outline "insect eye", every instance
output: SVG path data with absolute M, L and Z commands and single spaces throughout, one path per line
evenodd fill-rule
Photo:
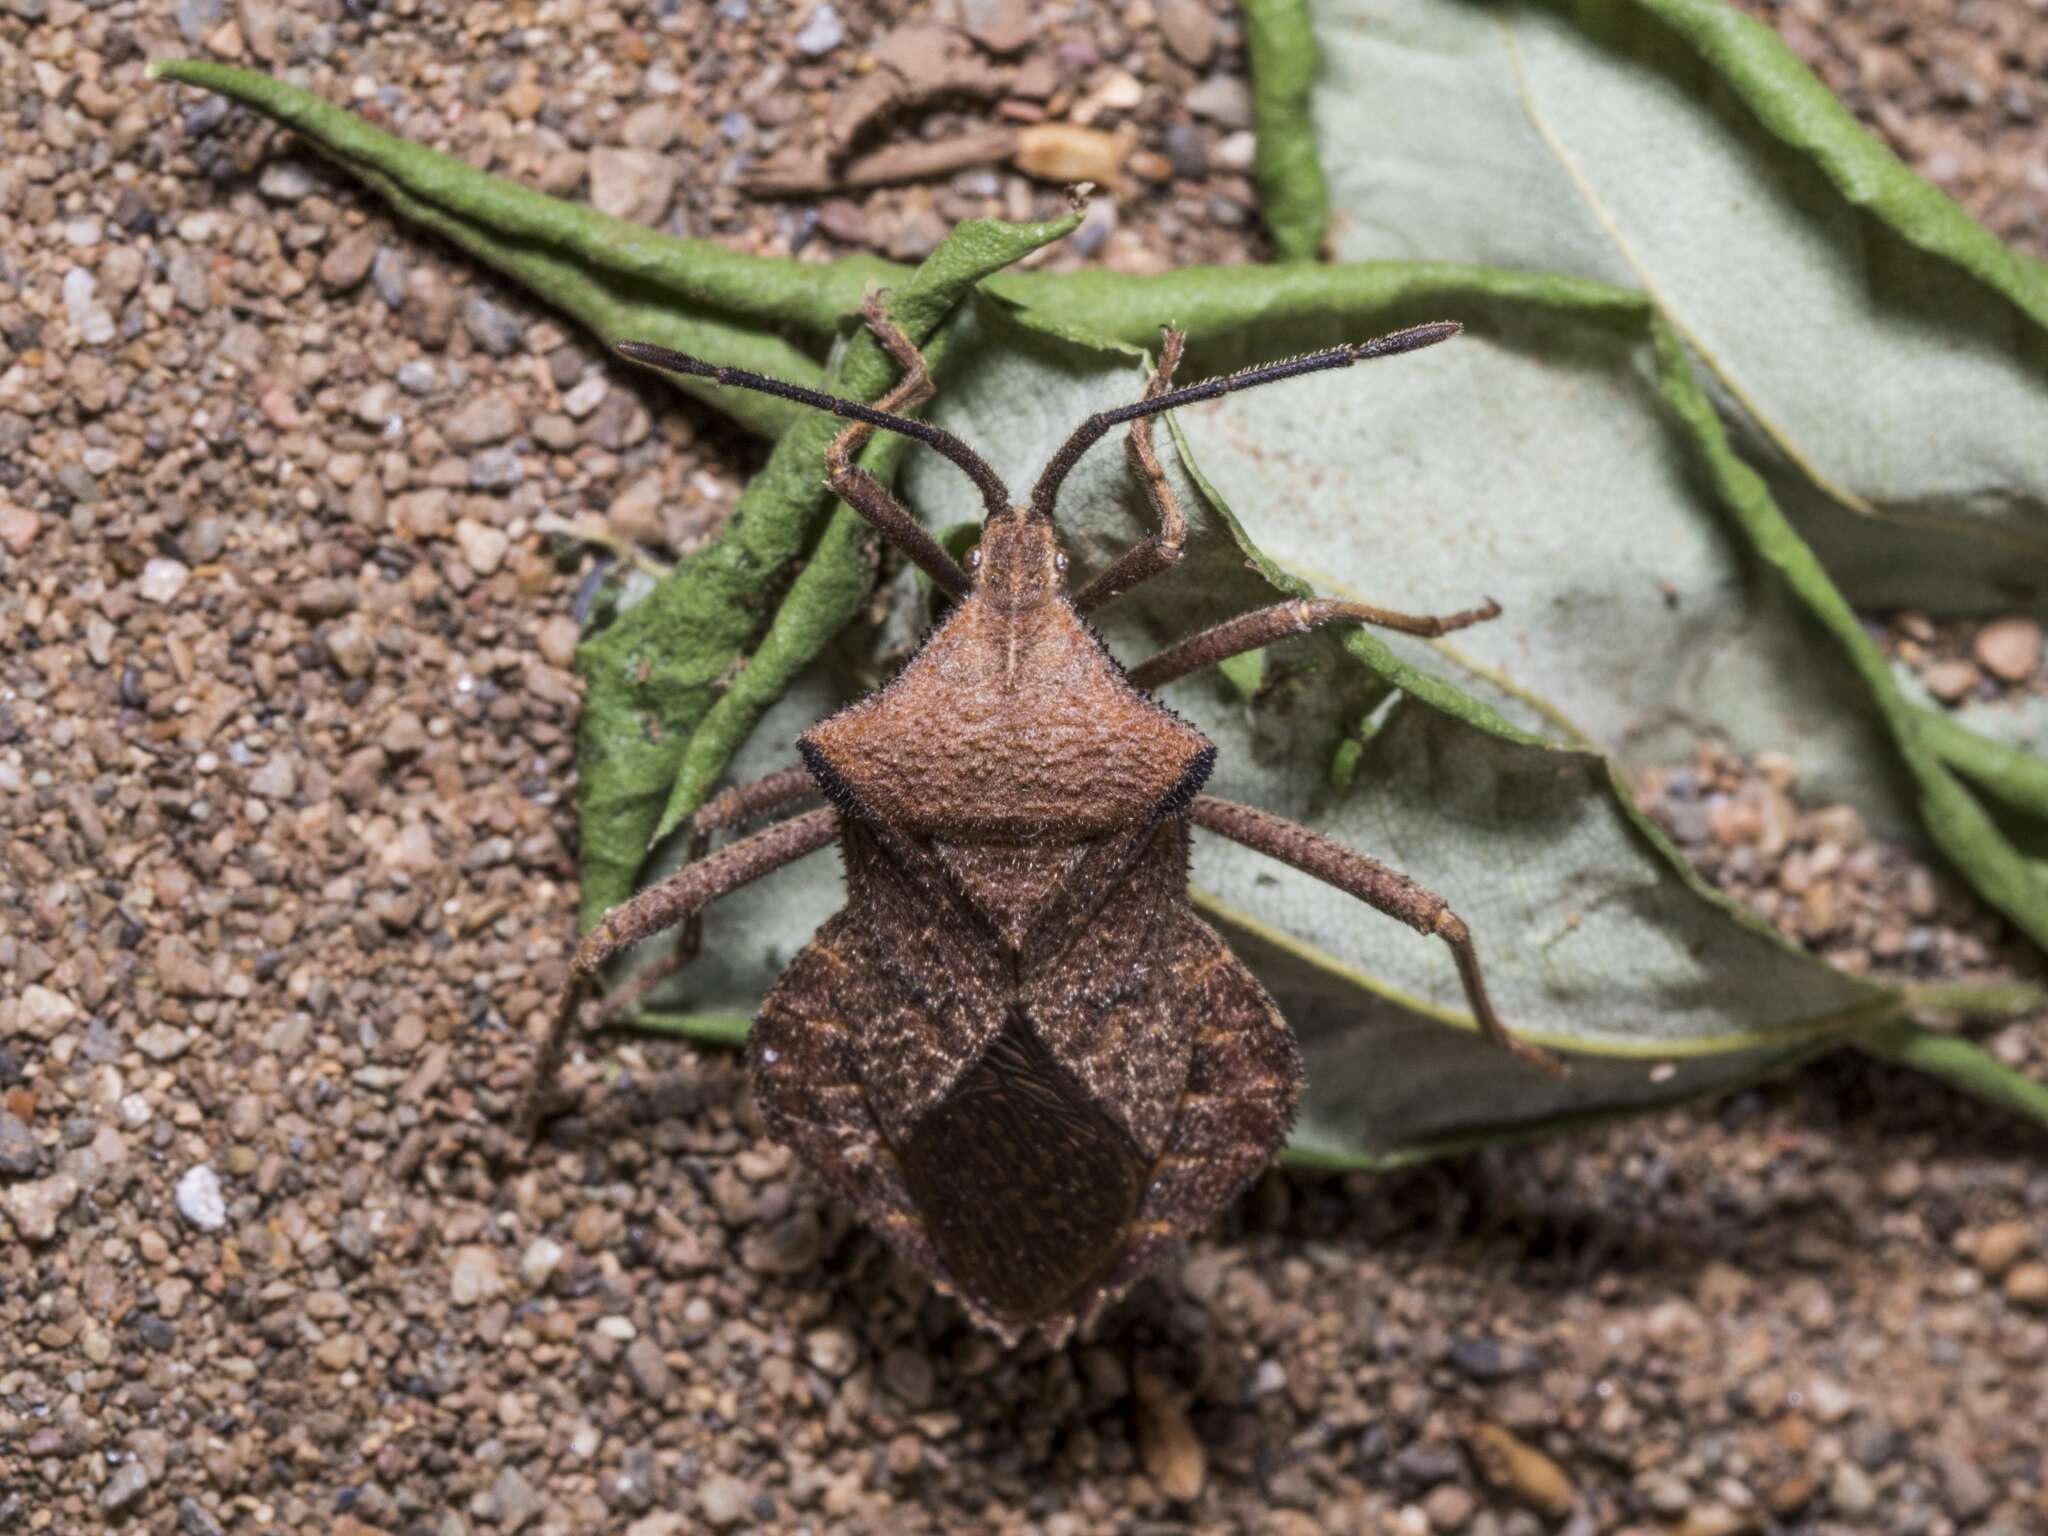
M 982 549 L 977 546 L 968 552 L 966 562 L 969 570 L 978 570 L 982 562 Z
M 1055 552 L 1053 564 L 1056 571 L 1063 574 L 1069 569 L 1069 559 L 1065 551 Z

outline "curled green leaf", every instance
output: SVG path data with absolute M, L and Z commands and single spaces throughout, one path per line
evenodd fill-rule
M 1252 76 L 1256 156 L 1254 164 L 1262 216 L 1282 259 L 1312 262 L 1320 256 L 1330 213 L 1328 189 L 1320 163 L 1308 107 L 1319 56 L 1306 0 L 1248 0 L 1240 7 Z

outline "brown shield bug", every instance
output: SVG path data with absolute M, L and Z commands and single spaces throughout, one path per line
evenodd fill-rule
M 1124 671 L 1084 618 L 1177 562 L 1187 526 L 1151 443 L 1152 419 L 1176 405 L 1443 342 L 1460 327 L 1439 322 L 1173 389 L 1183 338 L 1171 329 L 1143 398 L 1082 422 L 1019 506 L 982 457 L 947 431 L 903 415 L 932 393 L 922 357 L 871 299 L 867 321 L 906 375 L 875 408 L 637 343 L 618 347 L 629 359 L 809 404 L 852 420 L 826 456 L 830 487 L 921 567 L 956 603 L 893 682 L 806 732 L 797 765 L 718 795 L 695 818 L 691 862 L 609 914 L 584 940 L 522 1112 L 528 1135 L 541 1120 L 584 991 L 608 958 L 658 932 L 684 927 L 670 970 L 697 953 L 704 907 L 767 872 L 838 842 L 848 901 L 786 968 L 757 1014 L 749 1045 L 750 1081 L 768 1129 L 981 1324 L 1012 1340 L 1033 1329 L 1055 1344 L 1089 1323 L 1264 1169 L 1286 1139 L 1304 1079 L 1296 1042 L 1271 998 L 1187 899 L 1190 830 L 1233 839 L 1317 877 L 1451 947 L 1472 1013 L 1487 1038 L 1552 1071 L 1557 1061 L 1511 1035 L 1490 1006 L 1469 932 L 1442 900 L 1377 862 L 1268 812 L 1202 795 L 1215 748 L 1147 691 L 1231 656 L 1326 623 L 1367 623 L 1433 636 L 1496 616 L 1496 605 L 1430 618 L 1319 598 L 1289 601 L 1224 622 Z M 1072 592 L 1054 514 L 1061 483 L 1085 450 L 1121 423 L 1159 529 Z M 963 568 L 853 456 L 877 427 L 907 434 L 943 454 L 972 478 L 987 504 L 982 537 Z M 826 801 L 706 856 L 710 834 L 812 798 Z

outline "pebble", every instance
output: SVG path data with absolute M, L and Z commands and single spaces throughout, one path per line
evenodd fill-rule
M 889 1351 L 882 1360 L 881 1375 L 883 1385 L 908 1407 L 918 1411 L 930 1405 L 937 1380 L 931 1359 L 920 1350 L 900 1346 Z
M 517 1466 L 507 1465 L 501 1468 L 493 1484 L 492 1498 L 499 1530 L 508 1533 L 517 1532 L 533 1521 L 541 1512 L 541 1503 L 532 1484 Z
M 450 1272 L 450 1300 L 456 1307 L 470 1307 L 497 1297 L 504 1290 L 496 1253 L 492 1248 L 482 1245 L 464 1245 L 456 1249 L 452 1257 Z
M 188 44 L 197 44 L 220 23 L 223 15 L 224 0 L 176 0 L 174 15 L 181 35 Z
M 1171 52 L 1192 68 L 1205 68 L 1215 52 L 1217 25 L 1215 14 L 1203 0 L 1158 0 L 1157 19 L 1163 39 Z
M 368 227 L 349 232 L 334 244 L 323 259 L 319 269 L 320 280 L 330 289 L 340 292 L 354 288 L 367 276 L 378 253 L 377 235 Z
M 6 502 L 0 502 L 0 545 L 17 557 L 25 554 L 37 537 L 42 521 L 34 511 Z
M 471 296 L 462 307 L 462 320 L 464 328 L 476 345 L 495 356 L 507 355 L 517 350 L 523 341 L 524 328 L 513 315 L 487 297 L 479 294 Z
M 741 1259 L 745 1267 L 758 1273 L 774 1275 L 790 1275 L 807 1271 L 816 1265 L 822 1253 L 822 1237 L 816 1215 L 807 1208 L 763 1231 L 750 1231 L 741 1243 Z
M 1868 1473 L 1853 1461 L 1844 1460 L 1837 1463 L 1830 1475 L 1828 1487 L 1829 1502 L 1837 1513 L 1852 1520 L 1864 1517 L 1875 1508 L 1876 1489 Z
M 1976 1462 L 1960 1452 L 1949 1450 L 1938 1453 L 1935 1459 L 1948 1507 L 1953 1514 L 1965 1521 L 1972 1520 L 1987 1511 L 1997 1499 L 1996 1487 Z
M 672 1373 L 658 1344 L 652 1338 L 642 1335 L 627 1346 L 624 1357 L 627 1369 L 641 1395 L 657 1405 L 664 1400 L 672 1384 Z
M 190 579 L 191 571 L 182 561 L 165 557 L 154 557 L 147 561 L 136 585 L 138 595 L 153 603 L 168 604 L 176 598 Z
M 1996 1278 L 2002 1275 L 2022 1257 L 2032 1245 L 2033 1231 L 2031 1224 L 2021 1220 L 2008 1220 L 1988 1226 L 1978 1237 L 1972 1256 L 1978 1268 L 1989 1277 Z
M 400 311 L 407 329 L 422 345 L 434 350 L 445 347 L 453 335 L 456 307 L 456 293 L 446 279 L 434 266 L 421 266 L 406 273 L 404 280 L 404 301 Z
M 1241 77 L 1227 75 L 1213 75 L 1200 82 L 1182 97 L 1182 105 L 1193 114 L 1232 130 L 1250 128 L 1252 120 L 1252 101 L 1248 85 Z
M 462 519 L 455 526 L 455 540 L 468 566 L 479 575 L 487 576 L 496 572 L 502 564 L 509 547 L 509 538 L 501 529 L 469 519 Z
M 371 641 L 352 618 L 331 626 L 324 632 L 323 643 L 336 668 L 346 677 L 360 677 L 369 673 L 374 657 Z
M 1214 155 L 1215 163 L 1224 170 L 1240 173 L 1250 171 L 1256 162 L 1257 137 L 1249 130 L 1239 130 L 1225 135 L 1218 143 Z
M 1477 1512 L 1477 1501 L 1472 1493 L 1457 1484 L 1443 1484 L 1432 1491 L 1425 1499 L 1422 1506 L 1432 1528 L 1437 1532 L 1452 1533 L 1464 1530 Z
M 1981 676 L 1975 665 L 1966 660 L 1941 660 L 1928 665 L 1922 673 L 1922 681 L 1935 698 L 1946 703 L 1958 702 L 1975 689 Z
M 370 273 L 372 287 L 385 305 L 394 312 L 403 305 L 407 297 L 407 269 L 403 256 L 394 248 L 386 247 L 378 250 L 372 262 Z
M 110 1512 L 119 1512 L 127 1509 L 148 1489 L 152 1480 L 147 1467 L 139 1460 L 129 1460 L 117 1468 L 101 1490 L 99 1501 L 102 1507 Z
M 804 1337 L 805 1358 L 822 1373 L 835 1379 L 843 1378 L 851 1372 L 859 1357 L 859 1344 L 847 1329 L 834 1325 L 813 1330 Z
M 39 984 L 32 983 L 23 990 L 20 1000 L 20 1021 L 28 1027 L 30 1033 L 40 1038 L 47 1038 L 77 1017 L 78 1009 L 68 997 Z
M 470 401 L 449 417 L 442 429 L 447 440 L 459 448 L 474 449 L 505 441 L 517 431 L 520 418 L 518 410 L 507 395 L 493 392 Z
M 160 1022 L 148 1027 L 137 1036 L 135 1042 L 138 1049 L 152 1060 L 160 1062 L 172 1061 L 185 1054 L 190 1044 L 190 1038 L 185 1030 Z
M 42 1164 L 42 1152 L 33 1134 L 22 1120 L 5 1110 L 0 1110 L 0 1172 L 19 1178 L 35 1173 Z
M 2043 654 L 2043 633 L 2039 624 L 2027 617 L 2010 617 L 1991 622 L 1979 630 L 1973 642 L 1972 653 L 1984 669 L 2003 681 L 2015 683 L 2028 680 L 2040 671 Z
M 1570 1511 L 1576 1501 L 1576 1486 L 1554 1460 L 1498 1425 L 1483 1424 L 1476 1427 L 1466 1441 L 1486 1480 L 1541 1513 L 1558 1519 Z
M 2034 1309 L 2048 1309 L 2048 1264 L 2040 1261 L 2028 1261 L 2017 1265 L 2005 1275 L 2003 1290 L 2008 1299 L 2018 1304 Z
M 180 1212 L 188 1222 L 203 1231 L 218 1231 L 226 1225 L 227 1215 L 224 1197 L 218 1176 L 209 1165 L 202 1163 L 192 1166 L 179 1180 L 175 1189 L 175 1201 Z
M 808 18 L 793 38 L 793 44 L 799 53 L 812 57 L 819 57 L 829 53 L 841 45 L 845 38 L 844 26 L 835 7 L 829 3 L 820 3 L 813 8 Z
M 1005 56 L 1021 51 L 1040 35 L 1040 27 L 1031 0 L 962 0 L 961 8 L 964 27 L 970 37 L 989 53 Z
M 31 1244 L 45 1243 L 55 1236 L 59 1219 L 83 1191 L 79 1181 L 72 1173 L 61 1171 L 43 1180 L 12 1185 L 0 1193 L 0 1209 L 4 1209 L 21 1239 Z
M 710 1525 L 722 1530 L 738 1524 L 746 1515 L 753 1498 L 753 1489 L 732 1476 L 722 1473 L 715 1473 L 705 1478 L 696 1491 L 699 1511 Z
M 567 614 L 553 614 L 542 621 L 536 632 L 536 644 L 543 658 L 549 665 L 566 670 L 573 667 L 580 638 L 580 629 L 575 620 Z
M 258 189 L 263 195 L 275 201 L 289 204 L 301 201 L 316 190 L 318 183 L 311 169 L 302 161 L 287 159 L 268 162 L 259 176 Z
M 590 202 L 598 211 L 620 219 L 648 225 L 658 224 L 666 213 L 673 198 L 678 172 L 674 159 L 652 151 L 598 145 L 590 154 Z
M 562 408 L 572 419 L 581 420 L 588 416 L 604 402 L 610 392 L 610 381 L 601 374 L 591 374 L 567 391 L 562 398 Z
M 471 489 L 498 492 L 510 490 L 523 482 L 525 469 L 518 455 L 511 447 L 497 447 L 480 452 L 470 462 L 468 482 Z

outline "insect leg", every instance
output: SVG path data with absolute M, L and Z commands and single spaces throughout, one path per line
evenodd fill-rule
M 693 863 L 613 910 L 584 938 L 572 961 L 570 975 L 551 1029 L 539 1052 L 517 1116 L 520 1134 L 530 1140 L 547 1113 L 555 1079 L 586 988 L 603 964 L 614 955 L 652 935 L 684 922 L 720 897 L 832 842 L 838 830 L 837 813 L 828 808 L 812 811 L 764 829 L 699 862 Z
M 966 573 L 880 481 L 853 461 L 876 429 L 874 424 L 856 420 L 837 435 L 826 454 L 828 487 L 932 577 L 941 590 L 956 598 L 964 596 L 972 583 Z M 871 291 L 863 300 L 863 314 L 876 340 L 904 370 L 904 377 L 876 403 L 884 412 L 905 413 L 929 401 L 934 391 L 927 364 L 915 345 L 888 316 L 879 293 Z
M 799 763 L 749 783 L 728 788 L 707 802 L 693 817 L 685 865 L 702 861 L 709 851 L 711 836 L 718 831 L 743 825 L 791 803 L 819 793 L 809 770 Z M 691 914 L 671 952 L 630 979 L 604 999 L 591 1022 L 594 1027 L 632 1007 L 652 989 L 691 963 L 702 950 L 702 911 Z
M 1172 567 L 1180 559 L 1187 532 L 1186 518 L 1165 476 L 1152 440 L 1155 417 L 1145 416 L 1133 422 L 1126 447 L 1159 522 L 1158 532 L 1134 545 L 1101 572 L 1073 599 L 1076 609 L 1085 614 L 1116 600 L 1134 587 Z M 1167 392 L 1184 349 L 1185 333 L 1170 327 L 1163 330 L 1159 365 L 1150 378 L 1143 399 L 1152 399 Z
M 1151 689 L 1234 656 L 1331 622 L 1368 624 L 1432 638 L 1497 617 L 1501 610 L 1490 598 L 1479 608 L 1442 615 L 1411 615 L 1360 603 L 1324 598 L 1294 599 L 1238 616 L 1188 638 L 1131 669 L 1127 677 L 1135 687 Z
M 1188 812 L 1194 824 L 1289 864 L 1428 935 L 1442 939 L 1451 950 L 1466 997 L 1483 1037 L 1554 1076 L 1564 1075 L 1565 1064 L 1553 1054 L 1514 1036 L 1493 1010 L 1468 928 L 1443 900 L 1405 876 L 1310 829 L 1266 811 L 1205 795 L 1193 799 Z

